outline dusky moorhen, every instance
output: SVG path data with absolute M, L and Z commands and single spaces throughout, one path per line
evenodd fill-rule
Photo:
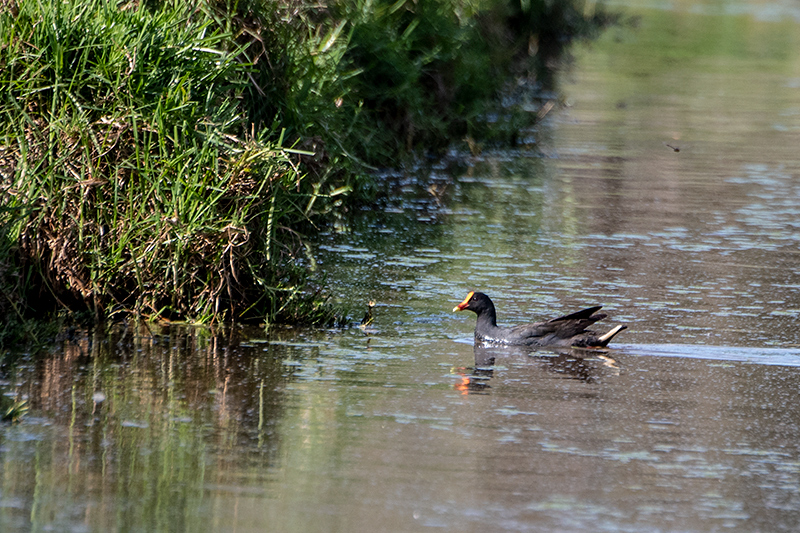
M 606 347 L 613 337 L 622 330 L 626 329 L 626 325 L 617 325 L 602 336 L 585 328 L 606 317 L 606 314 L 594 314 L 603 307 L 596 306 L 543 322 L 507 327 L 497 327 L 495 306 L 488 296 L 480 292 L 470 292 L 464 300 L 453 309 L 453 311 L 471 310 L 477 314 L 475 333 L 475 340 L 489 344 L 520 345 L 538 347 L 575 347 L 598 348 Z

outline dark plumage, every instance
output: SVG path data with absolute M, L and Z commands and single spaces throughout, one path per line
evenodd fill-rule
M 599 320 L 606 318 L 606 314 L 595 314 L 603 306 L 595 306 L 581 311 L 542 322 L 509 327 L 499 327 L 496 323 L 496 311 L 493 303 L 487 295 L 479 292 L 470 292 L 467 296 L 453 311 L 471 310 L 477 314 L 475 333 L 476 341 L 491 344 L 518 345 L 537 347 L 585 347 L 600 348 L 605 347 L 616 334 L 627 327 L 623 325 L 619 325 L 602 335 L 586 329 Z

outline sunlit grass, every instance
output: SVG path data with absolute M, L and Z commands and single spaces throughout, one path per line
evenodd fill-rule
M 99 318 L 121 312 L 202 321 L 259 317 L 269 320 L 294 319 L 291 302 L 309 298 L 303 270 L 293 264 L 292 229 L 309 222 L 308 201 L 321 188 L 298 169 L 299 156 L 307 152 L 290 148 L 280 131 L 252 128 L 239 102 L 249 89 L 253 65 L 242 60 L 248 44 L 238 45 L 208 5 L 167 2 L 154 9 L 99 0 L 77 3 L 20 3 L 17 13 L 3 12 L 0 39 L 10 45 L 2 51 L 2 141 L 4 246 L 16 252 L 21 270 L 34 283 L 24 286 L 26 305 L 44 309 L 54 302 L 70 308 L 88 308 Z M 302 318 L 311 322 L 331 319 L 322 298 L 311 296 Z M 6 293 L 6 302 L 19 309 L 23 302 Z

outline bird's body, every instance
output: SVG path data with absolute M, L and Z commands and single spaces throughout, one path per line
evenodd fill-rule
M 586 329 L 599 320 L 606 318 L 606 314 L 596 314 L 602 306 L 591 307 L 574 313 L 542 322 L 506 327 L 497 326 L 495 306 L 487 295 L 479 292 L 470 292 L 461 304 L 455 307 L 453 311 L 470 310 L 476 313 L 477 319 L 475 330 L 476 342 L 492 344 L 540 347 L 581 347 L 604 348 L 614 336 L 627 326 L 619 325 L 602 335 Z

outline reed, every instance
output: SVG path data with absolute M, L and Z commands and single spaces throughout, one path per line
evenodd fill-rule
M 223 19 L 211 3 L 162 2 L 155 8 L 98 0 L 83 2 L 24 2 L 0 14 L 2 90 L 0 144 L 3 179 L 2 200 L 4 306 L 22 316 L 59 307 L 90 310 L 98 319 L 124 313 L 199 321 L 252 318 L 313 323 L 330 321 L 334 315 L 318 292 L 309 290 L 305 271 L 296 264 L 294 240 L 297 228 L 311 223 L 310 199 L 323 195 L 319 183 L 312 183 L 298 167 L 299 157 L 310 153 L 289 147 L 280 130 L 254 129 L 240 102 L 251 89 L 252 62 L 243 60 L 253 41 L 237 44 L 231 18 Z

